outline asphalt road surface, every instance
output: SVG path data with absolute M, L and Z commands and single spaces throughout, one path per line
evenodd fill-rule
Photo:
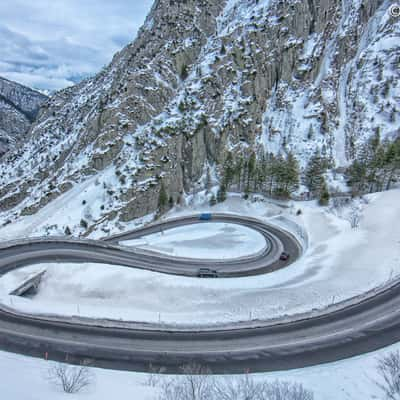
M 367 298 L 357 304 L 315 317 L 309 316 L 293 322 L 278 322 L 258 321 L 256 327 L 242 323 L 229 327 L 215 327 L 207 329 L 179 330 L 160 326 L 116 327 L 105 327 L 77 319 L 36 317 L 19 314 L 0 306 L 0 349 L 33 356 L 74 363 L 83 363 L 106 368 L 145 371 L 159 367 L 170 373 L 180 373 L 185 364 L 196 363 L 206 366 L 214 373 L 235 373 L 278 370 L 296 368 L 334 361 L 377 349 L 400 340 L 400 283 Z M 116 245 L 119 241 L 131 239 L 176 226 L 200 222 L 197 217 L 187 217 L 154 225 L 101 241 L 46 239 L 3 244 L 0 248 L 0 274 L 23 266 L 50 261 L 69 262 L 99 262 L 153 270 L 165 273 L 194 276 L 204 263 L 198 260 L 179 259 L 147 253 L 130 251 Z M 264 235 L 270 245 L 265 252 L 239 260 L 216 262 L 210 267 L 218 270 L 221 276 L 239 276 L 268 272 L 287 265 L 278 259 L 282 248 L 291 254 L 290 263 L 301 254 L 301 247 L 292 235 L 280 229 L 253 219 L 227 215 L 215 215 L 212 220 L 241 224 L 255 229 Z

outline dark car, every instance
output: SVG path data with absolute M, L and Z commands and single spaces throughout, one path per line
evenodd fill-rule
M 200 278 L 217 278 L 218 276 L 218 272 L 215 270 L 214 270 L 207 268 L 199 268 L 197 276 Z
M 290 254 L 286 252 L 282 252 L 280 256 L 280 260 L 285 261 L 286 261 L 290 258 Z

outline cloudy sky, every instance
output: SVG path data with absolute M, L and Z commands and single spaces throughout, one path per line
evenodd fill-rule
M 43 90 L 56 90 L 70 85 L 89 75 L 94 74 L 111 61 L 113 54 L 133 39 L 151 7 L 153 0 L 0 0 L 0 76 Z

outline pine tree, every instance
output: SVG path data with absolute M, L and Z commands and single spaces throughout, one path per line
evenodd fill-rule
M 254 182 L 254 178 L 256 169 L 256 156 L 254 152 L 252 152 L 249 158 L 247 165 L 247 176 L 246 189 L 249 193 L 250 191 L 251 183 Z
M 212 194 L 209 204 L 211 207 L 216 205 L 217 204 L 217 200 L 214 194 Z
M 224 44 L 223 43 L 220 50 L 220 54 L 223 55 L 227 54 L 226 53 L 226 48 Z
M 250 189 L 248 185 L 246 185 L 246 186 L 243 198 L 246 200 L 249 198 L 250 193 Z
M 255 174 L 254 191 L 264 192 L 266 180 L 266 154 L 262 151 L 259 156 L 258 159 L 259 161 L 257 162 Z
M 231 152 L 228 152 L 228 153 L 223 166 L 223 177 L 224 185 L 229 188 L 231 184 L 232 184 L 235 173 L 235 167 L 233 161 L 233 157 Z
M 284 189 L 288 196 L 299 188 L 299 164 L 297 160 L 294 155 L 290 152 L 288 155 L 286 160 L 285 171 Z
M 188 71 L 188 69 L 187 65 L 183 65 L 181 70 L 181 74 L 180 75 L 182 80 L 186 80 L 189 74 Z
M 223 184 L 222 183 L 217 193 L 217 202 L 220 203 L 224 202 L 225 201 L 227 197 L 226 190 L 226 186 Z
M 159 194 L 158 204 L 158 208 L 160 212 L 164 212 L 168 202 L 168 197 L 163 183 L 162 182 Z
M 208 194 L 212 186 L 212 183 L 210 169 L 211 168 L 207 167 L 206 179 L 205 186 L 207 195 Z
M 267 189 L 269 197 L 270 196 L 272 196 L 275 188 L 276 182 L 276 178 L 279 171 L 279 167 L 278 162 L 274 154 L 271 153 L 268 158 L 266 166 L 267 167 L 266 172 L 266 174 L 268 178 L 268 185 Z
M 330 196 L 330 194 L 325 180 L 324 178 L 322 185 L 319 198 L 319 203 L 321 206 L 325 206 L 329 204 Z
M 392 183 L 396 181 L 400 174 L 400 137 L 394 142 L 389 144 L 386 153 L 386 158 L 385 163 L 387 166 L 387 171 L 386 190 L 390 190 Z
M 275 196 L 282 197 L 288 197 L 288 195 L 286 191 L 285 192 L 286 172 L 286 164 L 285 160 L 282 155 L 280 155 L 275 159 L 274 163 L 272 173 L 273 171 L 274 179 L 274 188 L 273 193 Z
M 308 140 L 312 140 L 314 137 L 314 129 L 312 124 L 310 124 L 307 136 Z
M 374 136 L 370 140 L 360 151 L 358 156 L 347 170 L 348 178 L 348 183 L 352 188 L 353 195 L 361 194 L 367 192 L 386 190 L 390 189 L 393 182 L 399 179 L 400 171 L 400 139 L 397 139 L 393 142 L 387 142 L 381 143 L 380 138 L 379 129 L 377 129 Z
M 244 180 L 245 172 L 245 163 L 244 159 L 242 155 L 240 155 L 235 165 L 234 170 L 234 175 L 236 178 L 236 183 L 239 190 L 242 190 L 242 181 Z
M 353 196 L 356 196 L 365 191 L 366 183 L 366 165 L 358 160 L 355 160 L 348 170 L 348 174 L 349 178 L 348 181 L 348 185 L 351 186 Z
M 321 156 L 319 150 L 317 150 L 312 157 L 309 162 L 305 174 L 305 183 L 308 188 L 313 195 L 319 195 L 324 181 L 324 175 L 326 171 L 327 164 L 325 160 Z

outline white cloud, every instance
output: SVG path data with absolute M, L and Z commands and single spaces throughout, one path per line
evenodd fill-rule
M 27 85 L 41 89 L 55 90 L 72 84 L 87 76 L 95 73 L 112 60 L 112 56 L 125 45 L 133 40 L 154 0 L 87 0 L 1 0 L 0 5 L 0 75 Z

